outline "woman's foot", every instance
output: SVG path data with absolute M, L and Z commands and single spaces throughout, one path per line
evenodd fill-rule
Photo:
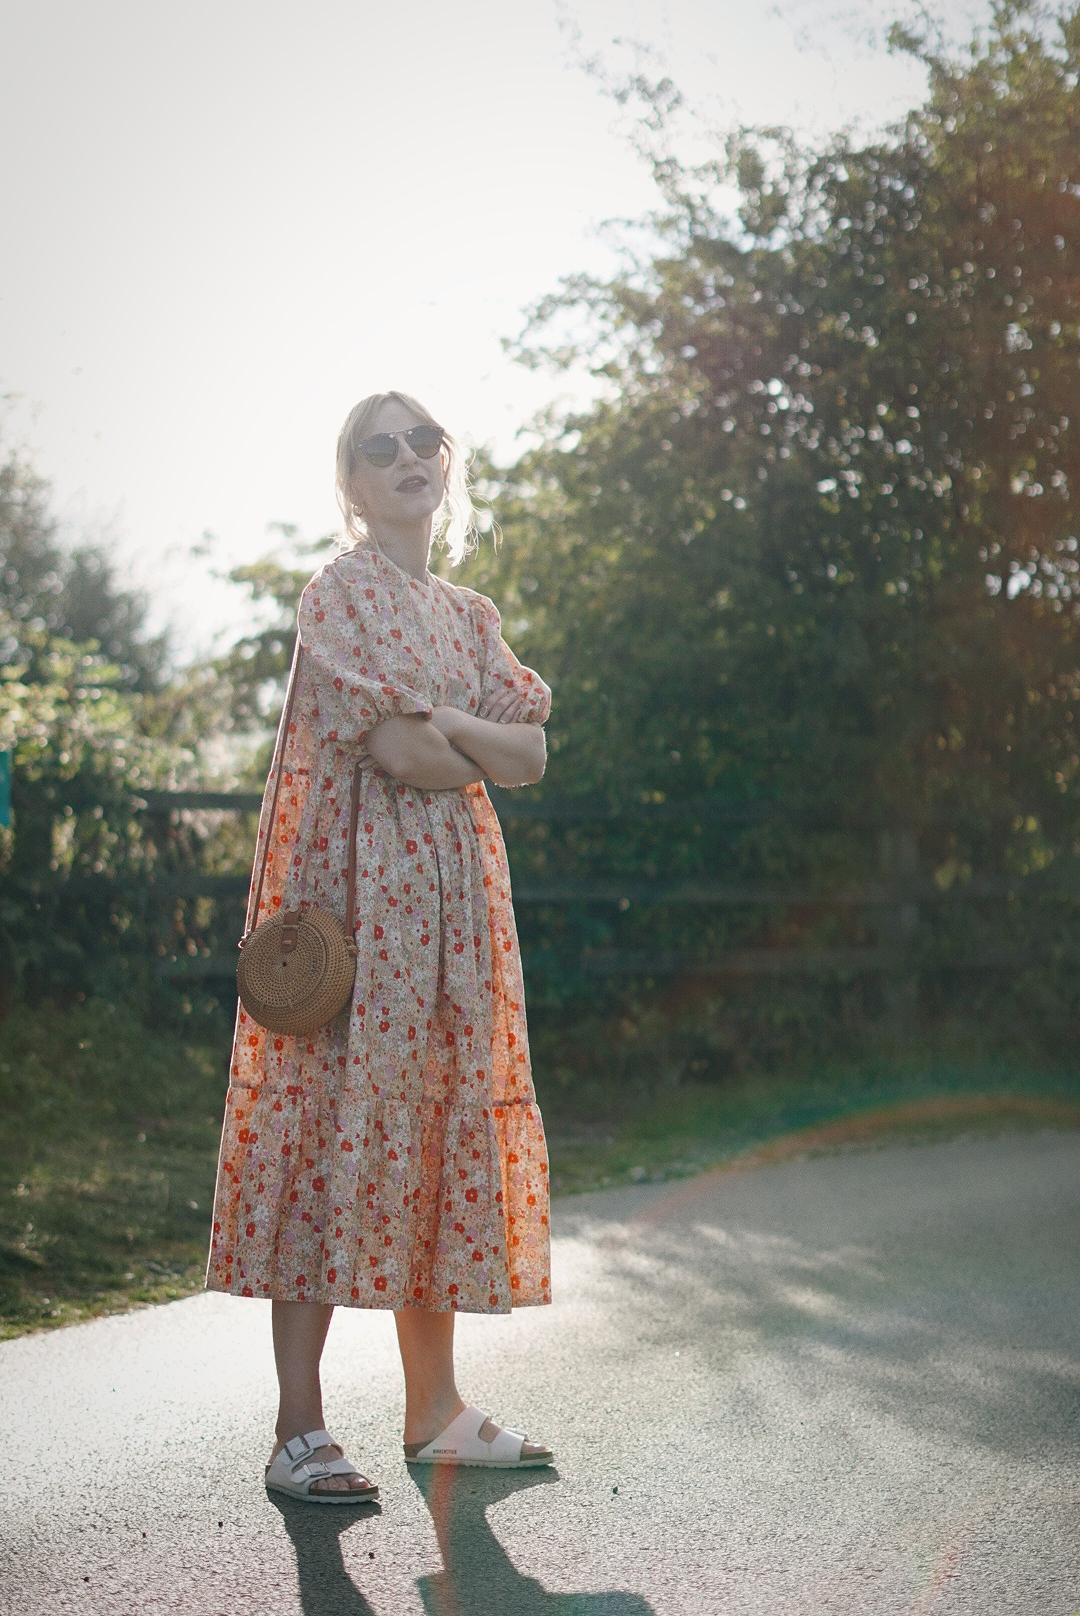
M 455 1316 L 453 1311 L 437 1313 L 419 1309 L 403 1309 L 395 1315 L 406 1385 L 404 1445 L 406 1460 L 411 1463 L 446 1463 L 511 1468 L 552 1463 L 554 1456 L 549 1448 L 526 1441 L 522 1433 L 502 1429 L 481 1410 L 465 1405 L 456 1388 L 453 1347 Z
M 404 1442 L 406 1462 L 459 1464 L 497 1468 L 521 1468 L 551 1464 L 555 1458 L 552 1450 L 544 1445 L 530 1442 L 520 1433 L 502 1428 L 479 1410 L 462 1404 L 460 1411 L 444 1426 L 422 1440 Z
M 354 1473 L 348 1475 L 338 1474 L 315 1479 L 307 1490 L 311 1493 L 344 1492 L 371 1492 L 374 1484 L 362 1474 Z M 339 1444 L 331 1443 L 314 1449 L 302 1456 L 305 1463 L 328 1462 L 344 1458 L 344 1450 Z M 270 1460 L 265 1468 L 267 1472 L 286 1444 L 279 1438 L 274 1445 Z

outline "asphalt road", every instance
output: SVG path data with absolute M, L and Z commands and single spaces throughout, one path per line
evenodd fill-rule
M 798 1616 L 802 1614 L 1068 1616 L 1080 1607 L 1080 1134 L 1049 1133 L 867 1151 L 568 1199 L 557 1205 L 553 1307 L 460 1322 L 461 1383 L 466 1396 L 557 1448 L 555 1472 L 409 1474 L 400 1457 L 401 1386 L 390 1317 L 350 1311 L 336 1316 L 325 1359 L 328 1423 L 382 1486 L 382 1505 L 353 1511 L 273 1502 L 259 1482 L 272 1420 L 274 1387 L 267 1304 L 210 1295 L 0 1345 L 0 1608 L 6 1613 L 366 1616 Z

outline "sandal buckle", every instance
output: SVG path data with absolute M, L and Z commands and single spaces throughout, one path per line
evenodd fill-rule
M 299 1435 L 283 1444 L 283 1450 L 291 1462 L 295 1464 L 308 1454 L 314 1451 L 303 1435 Z

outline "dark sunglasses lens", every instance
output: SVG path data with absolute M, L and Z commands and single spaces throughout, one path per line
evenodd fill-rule
M 431 458 L 438 452 L 443 440 L 443 430 L 436 426 L 424 425 L 409 430 L 405 435 L 406 440 L 413 451 L 419 458 Z
M 392 464 L 397 457 L 398 447 L 396 438 L 389 434 L 377 434 L 362 441 L 358 446 L 359 450 L 371 464 L 380 467 L 386 467 Z

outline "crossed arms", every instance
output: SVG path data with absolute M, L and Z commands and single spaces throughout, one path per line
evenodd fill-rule
M 546 743 L 542 725 L 516 721 L 525 703 L 522 697 L 510 690 L 480 710 L 485 715 L 476 717 L 449 706 L 434 706 L 430 719 L 422 715 L 394 716 L 376 725 L 367 736 L 367 750 L 376 764 L 401 782 L 421 789 L 440 790 L 460 788 L 487 778 L 500 787 L 533 784 L 542 777 L 546 762 Z

